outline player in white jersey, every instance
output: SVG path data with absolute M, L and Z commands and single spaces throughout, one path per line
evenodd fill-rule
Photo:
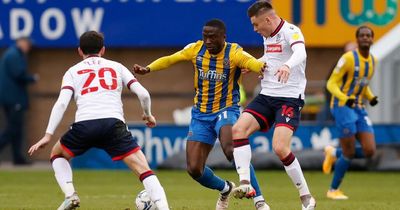
M 264 72 L 263 78 L 261 82 L 262 86 L 262 91 L 246 108 L 232 129 L 234 149 L 234 156 L 236 167 L 240 180 L 240 186 L 234 189 L 233 195 L 237 198 L 243 198 L 253 191 L 250 182 L 249 166 L 251 159 L 251 149 L 249 143 L 249 136 L 253 133 L 259 130 L 266 131 L 275 126 L 272 145 L 275 153 L 281 160 L 287 173 L 299 192 L 303 210 L 311 210 L 315 208 L 316 202 L 310 192 L 298 161 L 291 151 L 290 146 L 293 133 L 297 128 L 300 120 L 300 111 L 304 104 L 304 91 L 306 83 L 305 72 L 306 54 L 303 36 L 299 28 L 281 19 L 275 12 L 271 4 L 266 1 L 258 1 L 249 7 L 248 14 L 254 27 L 254 30 L 264 37 L 265 54 L 261 59 L 266 62 L 268 66 L 268 70 Z
M 143 119 L 148 127 L 154 127 L 157 123 L 151 112 L 151 102 L 149 93 L 123 65 L 101 57 L 105 52 L 103 35 L 93 30 L 82 34 L 78 51 L 83 60 L 69 69 L 64 75 L 60 94 L 57 101 L 53 107 L 46 132 L 43 138 L 31 147 L 28 152 L 31 155 L 36 151 L 49 143 L 73 95 L 77 105 L 77 110 L 75 120 L 71 127 L 54 146 L 51 152 L 50 158 L 57 182 L 65 195 L 65 200 L 57 210 L 71 210 L 79 207 L 80 201 L 72 182 L 72 170 L 69 162 L 71 158 L 82 154 L 92 147 L 104 149 L 114 160 L 123 160 L 133 172 L 137 175 L 159 210 L 169 210 L 168 204 L 164 190 L 159 181 L 150 168 L 143 153 L 137 143 L 128 130 L 124 119 L 121 98 L 121 93 L 124 86 L 137 95 L 140 101 L 143 112 Z

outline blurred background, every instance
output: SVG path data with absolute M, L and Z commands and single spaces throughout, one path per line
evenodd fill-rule
M 61 84 L 62 76 L 69 67 L 80 61 L 77 51 L 79 37 L 84 31 L 93 30 L 104 32 L 107 58 L 118 61 L 130 68 L 135 64 L 145 65 L 162 56 L 170 54 L 181 49 L 189 43 L 202 39 L 202 26 L 210 18 L 219 18 L 227 24 L 227 41 L 239 43 L 248 52 L 258 58 L 263 54 L 263 40 L 254 30 L 246 14 L 247 8 L 255 1 L 247 0 L 82 0 L 78 1 L 44 0 L 0 0 L 0 52 L 4 51 L 22 36 L 30 37 L 33 41 L 34 47 L 28 56 L 29 73 L 41 76 L 39 80 L 29 87 L 30 106 L 27 112 L 24 139 L 24 149 L 38 140 L 44 135 L 51 109 L 57 98 Z M 355 31 L 358 26 L 365 24 L 371 27 L 375 33 L 375 43 L 371 51 L 378 59 L 377 69 L 371 85 L 373 91 L 380 98 L 380 103 L 374 108 L 368 107 L 371 120 L 375 123 L 376 140 L 380 151 L 373 169 L 384 170 L 400 170 L 399 152 L 396 148 L 400 143 L 400 82 L 400 28 L 399 1 L 395 0 L 278 0 L 273 0 L 272 4 L 282 18 L 299 26 L 305 35 L 308 56 L 306 72 L 308 81 L 306 91 L 306 104 L 302 112 L 302 125 L 293 138 L 293 146 L 304 168 L 314 169 L 319 168 L 322 161 L 322 149 L 327 145 L 337 145 L 337 134 L 327 104 L 329 99 L 325 88 L 326 80 L 339 58 L 344 52 L 345 45 L 355 40 Z M 185 140 L 190 114 L 188 107 L 192 106 L 194 93 L 193 84 L 193 69 L 191 63 L 185 62 L 174 66 L 167 70 L 144 76 L 138 76 L 138 80 L 148 89 L 152 97 L 152 110 L 159 123 L 157 128 L 149 129 L 142 126 L 139 102 L 135 96 L 126 91 L 123 95 L 125 116 L 133 136 L 137 138 L 153 168 L 181 168 L 185 167 L 184 156 Z M 271 152 L 271 133 L 256 133 L 251 139 L 255 166 L 261 168 L 277 167 L 281 164 Z M 76 168 L 116 168 L 125 167 L 117 163 L 112 163 L 104 152 L 92 150 L 85 155 L 74 160 L 72 165 Z M 259 82 L 256 75 L 244 75 L 243 85 L 247 97 L 244 106 L 257 94 Z M 75 104 L 72 102 L 54 136 L 60 137 L 74 120 Z M 209 163 L 216 167 L 229 167 L 217 145 L 215 152 L 209 157 Z M 10 148 L 7 147 L 0 152 L 0 166 L 11 159 Z M 29 159 L 32 161 L 47 160 L 51 146 Z M 355 162 L 356 166 L 367 167 L 365 162 Z M 4 130 L 4 113 L 0 118 Z M 96 158 L 88 158 L 89 154 Z

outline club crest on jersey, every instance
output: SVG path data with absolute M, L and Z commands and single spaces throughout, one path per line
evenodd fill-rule
M 267 46 L 266 53 L 281 53 L 282 51 L 282 45 L 280 44 L 268 44 Z
M 366 77 L 364 77 L 362 78 L 357 81 L 359 85 L 363 87 L 368 85 L 369 83 L 369 79 Z
M 280 34 L 277 34 L 276 38 L 276 42 L 280 42 L 281 36 Z
M 225 59 L 224 58 L 223 63 L 224 68 L 229 68 L 230 67 L 230 63 L 229 59 Z

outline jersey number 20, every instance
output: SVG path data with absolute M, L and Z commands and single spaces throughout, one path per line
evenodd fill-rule
M 109 90 L 113 90 L 117 88 L 117 75 L 114 69 L 110 68 L 101 68 L 98 72 L 99 81 L 102 88 Z M 91 92 L 95 92 L 98 91 L 99 87 L 95 86 L 90 86 L 92 82 L 96 77 L 96 72 L 92 69 L 86 69 L 76 72 L 81 75 L 84 74 L 89 74 L 88 78 L 87 79 L 82 88 L 81 95 L 84 95 Z M 107 84 L 105 78 L 104 80 L 105 75 L 105 71 L 110 73 L 112 78 L 111 83 L 112 84 Z

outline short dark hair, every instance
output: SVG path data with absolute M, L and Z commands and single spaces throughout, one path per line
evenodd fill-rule
M 273 8 L 270 2 L 266 0 L 260 0 L 254 3 L 249 7 L 247 12 L 248 16 L 248 17 L 252 18 L 251 17 L 260 15 L 262 13 L 272 10 Z
M 203 26 L 209 26 L 217 28 L 223 32 L 224 33 L 226 33 L 226 28 L 225 24 L 222 20 L 218 19 L 212 19 L 208 21 L 207 21 L 205 25 Z
M 358 27 L 356 31 L 356 39 L 359 35 L 361 30 L 363 29 L 367 29 L 371 31 L 371 34 L 373 38 L 374 36 L 374 31 L 369 27 L 365 25 L 361 25 L 363 26 Z
M 92 54 L 96 54 L 100 52 L 104 45 L 104 38 L 103 34 L 95 31 L 87 31 L 80 36 L 80 42 L 79 46 L 82 51 L 85 55 Z

